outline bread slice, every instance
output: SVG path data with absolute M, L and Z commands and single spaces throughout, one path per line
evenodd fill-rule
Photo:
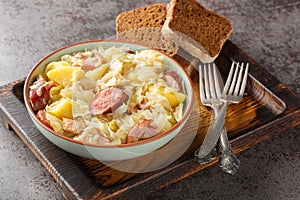
M 171 0 L 167 7 L 167 15 L 166 20 L 163 27 L 163 33 L 167 35 L 177 41 L 181 47 L 204 63 L 209 63 L 214 61 L 221 51 L 222 47 L 225 42 L 229 37 L 232 32 L 232 26 L 230 21 L 224 17 L 214 12 L 207 9 L 201 4 L 196 0 Z
M 164 23 L 166 19 L 166 6 L 163 4 L 151 4 L 143 7 L 121 13 L 117 16 L 116 21 L 116 25 L 117 39 L 122 40 L 134 42 L 159 50 L 171 56 L 175 55 L 179 47 L 177 43 L 172 40 L 167 38 L 162 34 L 161 30 Z

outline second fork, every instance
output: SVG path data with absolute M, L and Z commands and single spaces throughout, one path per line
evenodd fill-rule
M 226 172 L 231 174 L 235 174 L 239 167 L 240 162 L 232 152 L 228 141 L 227 134 L 226 130 L 224 126 L 224 120 L 226 113 L 226 109 L 229 103 L 238 103 L 242 99 L 246 84 L 248 73 L 248 64 L 246 65 L 245 70 L 243 69 L 244 65 L 243 63 L 240 67 L 239 63 L 234 63 L 233 61 L 229 75 L 227 79 L 226 84 L 221 95 L 220 89 L 222 86 L 218 80 L 219 74 L 216 73 L 216 67 L 213 63 L 212 71 L 210 65 L 205 65 L 199 69 L 199 79 L 200 99 L 204 105 L 209 106 L 213 108 L 215 117 L 215 121 L 209 129 L 201 147 L 195 152 L 195 156 L 196 156 L 200 164 L 204 164 L 212 160 L 216 154 L 214 146 L 219 138 L 220 136 L 220 149 L 221 153 L 219 162 L 219 166 Z M 224 102 L 221 110 L 219 110 L 219 106 L 223 104 L 221 103 Z

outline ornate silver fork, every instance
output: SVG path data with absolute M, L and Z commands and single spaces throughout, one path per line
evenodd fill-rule
M 248 71 L 248 63 L 243 74 L 243 62 L 241 66 L 237 63 L 235 68 L 235 64 L 233 61 L 231 68 L 226 84 L 222 93 L 221 92 L 222 84 L 221 86 L 220 76 L 217 72 L 215 64 L 213 64 L 211 69 L 210 64 L 199 67 L 199 79 L 200 99 L 204 105 L 212 107 L 214 111 L 215 121 L 209 129 L 201 147 L 195 151 L 195 156 L 197 157 L 200 164 L 204 164 L 209 162 L 215 158 L 217 154 L 215 147 L 221 133 L 220 143 L 221 157 L 220 155 L 219 165 L 223 170 L 231 174 L 235 174 L 239 167 L 240 162 L 232 152 L 228 141 L 226 129 L 224 127 L 224 120 L 226 113 L 226 109 L 229 103 L 238 103 L 242 99 L 246 84 L 247 77 Z M 220 106 L 224 103 L 221 110 L 220 111 Z
M 199 85 L 200 99 L 203 105 L 210 107 L 213 109 L 214 116 L 216 120 L 219 113 L 219 106 L 223 104 L 221 100 L 221 87 L 222 81 L 217 77 L 221 77 L 218 74 L 215 64 L 211 65 L 209 64 L 207 65 L 199 66 Z M 216 142 L 220 136 L 220 132 L 214 131 L 212 127 L 209 127 L 208 131 L 201 146 L 195 151 L 195 155 L 197 158 L 200 165 L 205 164 L 210 162 L 215 159 L 217 155 L 216 148 Z
M 225 103 L 224 104 L 222 109 L 226 110 L 228 105 L 234 103 L 238 103 L 242 100 L 246 85 L 248 74 L 249 63 L 247 63 L 244 70 L 244 62 L 240 65 L 233 62 L 225 85 L 221 96 L 221 100 Z M 231 147 L 229 143 L 226 129 L 224 128 L 221 135 L 220 140 L 220 145 L 219 145 L 221 153 L 219 161 L 219 167 L 223 170 L 230 174 L 234 175 L 239 168 L 240 162 L 237 158 L 232 152 Z M 220 113 L 220 120 L 225 117 L 226 113 L 221 110 Z

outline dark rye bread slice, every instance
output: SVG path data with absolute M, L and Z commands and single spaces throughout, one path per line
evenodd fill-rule
M 173 40 L 169 39 L 162 35 L 161 30 L 166 18 L 166 6 L 163 4 L 154 4 L 124 12 L 119 14 L 116 19 L 116 27 L 117 39 L 122 40 L 134 42 L 159 50 L 171 56 L 175 55 L 179 47 L 177 43 L 173 42 Z
M 174 38 L 178 42 L 181 47 L 204 63 L 213 62 L 220 52 L 224 43 L 229 37 L 232 32 L 232 26 L 230 21 L 224 17 L 214 12 L 207 9 L 201 4 L 196 0 L 171 0 L 167 8 L 167 18 L 164 24 L 163 29 L 163 33 L 168 36 Z

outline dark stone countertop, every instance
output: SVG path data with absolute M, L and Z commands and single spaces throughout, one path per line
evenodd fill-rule
M 38 60 L 51 51 L 68 44 L 85 40 L 109 38 L 115 34 L 115 18 L 118 13 L 151 3 L 162 2 L 167 3 L 167 1 L 143 0 L 119 1 L 97 0 L 46 1 L 40 0 L 20 1 L 0 0 L 0 7 L 0 86 L 26 76 L 30 69 Z M 241 166 L 239 171 L 234 177 L 224 173 L 216 166 L 210 167 L 169 186 L 153 194 L 141 195 L 141 199 L 277 199 L 300 199 L 300 148 L 300 125 L 253 147 L 239 154 Z M 234 30 L 230 40 L 243 50 L 278 79 L 299 95 L 300 66 L 300 39 L 300 0 L 279 1 L 275 0 L 233 0 L 229 1 L 221 0 L 200 0 L 204 5 L 213 10 L 228 17 L 233 23 Z M 0 123 L 0 199 L 63 199 L 62 190 L 41 164 L 15 133 L 6 130 Z

